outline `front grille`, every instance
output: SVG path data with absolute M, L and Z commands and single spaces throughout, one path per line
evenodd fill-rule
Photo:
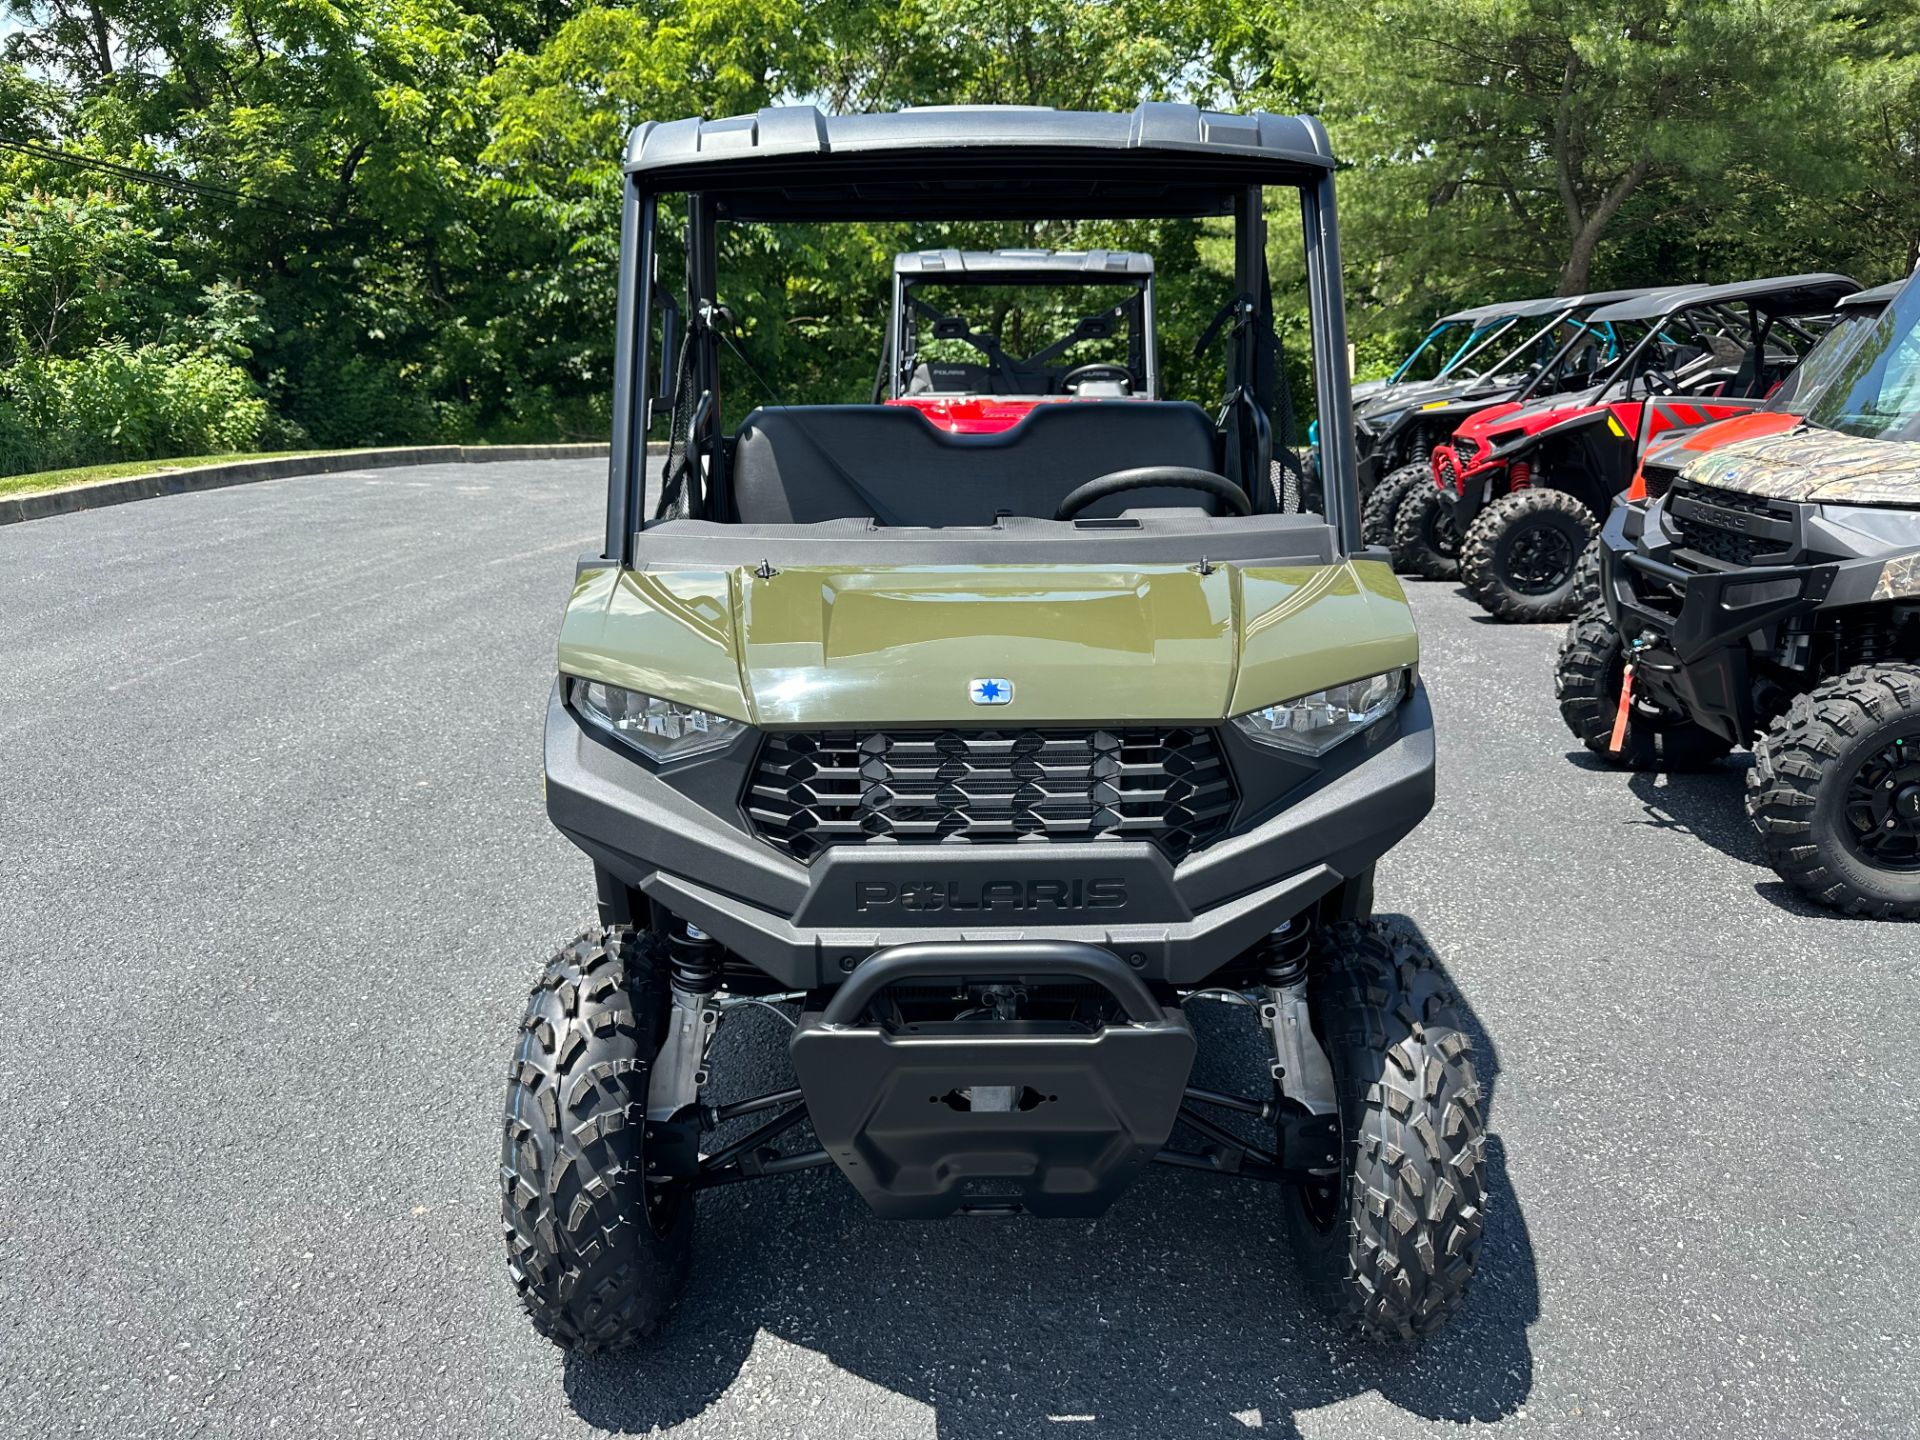
M 1678 547 L 1727 565 L 1747 566 L 1779 559 L 1791 548 L 1790 540 L 1783 542 L 1780 531 L 1791 524 L 1792 512 L 1759 496 L 1688 482 L 1679 482 L 1673 487 L 1667 508 Z M 1752 529 L 1730 529 L 1715 523 L 1708 514 L 1688 510 L 1688 500 L 1749 516 L 1766 522 Z
M 1471 438 L 1456 436 L 1451 444 L 1460 467 L 1465 468 L 1471 464 L 1480 447 L 1477 441 Z
M 1060 730 L 912 731 L 770 733 L 763 742 L 745 801 L 754 832 L 799 860 L 810 860 L 832 845 L 1114 840 L 1151 840 L 1176 861 L 1225 833 L 1237 796 L 1213 729 L 1203 727 Z

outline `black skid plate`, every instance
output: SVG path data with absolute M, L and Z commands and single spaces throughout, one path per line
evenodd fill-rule
M 820 1144 L 877 1213 L 894 1218 L 933 1218 L 961 1211 L 1024 1211 L 1043 1216 L 1100 1215 L 1164 1144 L 1179 1113 L 1196 1039 L 1181 1012 L 1160 1007 L 1122 961 L 1101 947 L 1068 942 L 1022 941 L 997 944 L 960 942 L 899 946 L 869 958 L 824 1009 L 804 1014 L 791 1040 L 791 1056 Z M 1056 1022 L 963 1020 L 884 1026 L 866 1021 L 866 1007 L 888 984 L 937 977 L 965 980 L 1071 978 L 1102 984 L 1118 1000 L 1125 1019 L 1097 1028 Z

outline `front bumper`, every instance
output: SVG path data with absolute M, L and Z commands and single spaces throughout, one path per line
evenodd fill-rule
M 1745 744 L 1761 727 L 1755 700 L 1754 662 L 1774 651 L 1781 624 L 1817 610 L 1833 596 L 1845 562 L 1809 555 L 1798 537 L 1791 546 L 1791 563 L 1740 566 L 1720 565 L 1679 545 L 1663 523 L 1663 511 L 1638 501 L 1615 505 L 1601 534 L 1601 591 L 1611 620 L 1635 653 L 1635 683 L 1657 701 L 1735 744 Z
M 1091 1216 L 1101 1214 L 1166 1143 L 1181 1105 L 1197 1043 L 1180 1009 L 1161 1006 L 1124 961 L 1095 947 L 1027 941 L 987 951 L 969 944 L 916 945 L 872 956 L 822 1010 L 803 1013 L 790 1041 L 790 1053 L 819 1142 L 877 1213 L 894 1218 L 935 1218 L 961 1210 L 1022 1211 L 1043 1216 Z M 866 1003 L 890 984 L 960 976 L 1013 980 L 1063 975 L 1107 989 L 1124 1013 L 1099 1028 L 1039 1021 L 935 1021 L 888 1027 L 861 1023 Z
M 1463 463 L 1459 453 L 1453 445 L 1435 447 L 1431 459 L 1435 483 L 1443 504 L 1449 511 L 1456 533 L 1463 535 L 1481 511 L 1500 493 L 1505 493 L 1507 471 L 1504 462 L 1474 464 L 1470 461 Z
M 744 827 L 731 767 L 697 762 L 668 777 L 582 727 L 555 685 L 548 710 L 545 755 L 547 807 L 553 823 L 602 868 L 715 937 L 723 946 L 792 989 L 838 985 L 871 952 L 898 945 L 953 940 L 996 942 L 1035 937 L 1084 942 L 1112 949 L 1146 980 L 1194 984 L 1281 924 L 1368 869 L 1427 814 L 1434 796 L 1433 719 L 1420 685 L 1393 716 L 1337 747 L 1280 794 L 1236 822 L 1234 832 L 1176 864 L 1148 842 L 839 846 L 807 865 L 787 857 Z

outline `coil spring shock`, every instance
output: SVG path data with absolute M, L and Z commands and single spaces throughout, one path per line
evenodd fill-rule
M 1862 615 L 1835 615 L 1829 628 L 1811 629 L 1800 637 L 1806 667 L 1816 676 L 1838 675 L 1853 666 L 1876 664 L 1897 654 L 1897 648 L 1882 616 L 1870 612 Z M 1783 647 L 1788 659 L 1792 658 L 1792 640 L 1783 632 Z
M 1515 461 L 1510 464 L 1508 472 L 1510 491 L 1520 491 L 1531 487 L 1533 467 L 1529 462 Z
M 1295 917 L 1268 935 L 1262 945 L 1262 961 L 1263 975 L 1268 986 L 1283 988 L 1297 984 L 1305 977 L 1311 934 L 1311 921 L 1305 917 Z
M 1424 435 L 1415 440 L 1412 453 L 1412 463 L 1425 465 L 1430 462 L 1432 447 L 1428 440 Z
M 711 996 L 721 987 L 721 950 L 712 938 L 690 922 L 683 922 L 681 927 L 669 932 L 668 939 L 670 981 L 675 989 L 697 996 Z

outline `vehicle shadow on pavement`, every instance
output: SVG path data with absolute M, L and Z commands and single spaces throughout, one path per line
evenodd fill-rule
M 1732 859 L 1771 875 L 1759 840 L 1747 817 L 1744 804 L 1746 775 L 1753 761 L 1750 755 L 1738 752 L 1698 772 L 1663 775 L 1639 771 L 1626 775 L 1627 788 L 1641 801 L 1646 817 L 1628 823 L 1669 830 L 1700 840 Z M 1772 878 L 1754 883 L 1754 892 L 1772 905 L 1795 916 L 1825 921 L 1875 923 L 1870 917 L 1852 916 L 1814 904 L 1784 881 Z M 1613 774 L 1622 773 L 1583 750 L 1568 752 L 1568 760 L 1579 768 Z
M 1266 1185 L 1154 1168 L 1102 1218 L 1091 1222 L 967 1219 L 918 1225 L 876 1220 L 834 1171 L 715 1192 L 703 1200 L 692 1283 L 661 1337 L 645 1349 L 565 1361 L 565 1390 L 581 1419 L 619 1433 L 670 1427 L 714 1408 L 759 1410 L 780 1434 L 902 1435 L 899 1407 L 877 1396 L 849 1406 L 846 1379 L 762 1336 L 814 1353 L 849 1374 L 930 1408 L 941 1440 L 1050 1435 L 1148 1436 L 1299 1435 L 1295 1415 L 1372 1392 L 1414 1415 L 1460 1423 L 1494 1421 L 1517 1412 L 1533 1388 L 1528 1328 L 1540 1313 L 1535 1260 L 1524 1213 L 1510 1185 L 1494 1107 L 1499 1052 L 1462 997 L 1479 1079 L 1487 1095 L 1489 1208 L 1480 1273 L 1463 1313 L 1438 1339 L 1406 1351 L 1340 1340 L 1310 1306 L 1285 1241 L 1279 1193 Z M 1202 1043 L 1193 1083 L 1248 1092 L 1264 1070 L 1263 1039 L 1244 1010 L 1198 1002 L 1190 1007 Z M 777 1020 L 751 1039 L 755 1051 L 780 1045 Z
M 1698 771 L 1674 773 L 1621 770 L 1583 749 L 1567 751 L 1566 760 L 1577 768 L 1618 778 L 1642 806 L 1643 816 L 1624 823 L 1675 832 L 1698 839 L 1731 858 L 1764 867 L 1761 848 L 1744 811 L 1745 772 L 1751 765 L 1751 756 L 1739 752 Z

